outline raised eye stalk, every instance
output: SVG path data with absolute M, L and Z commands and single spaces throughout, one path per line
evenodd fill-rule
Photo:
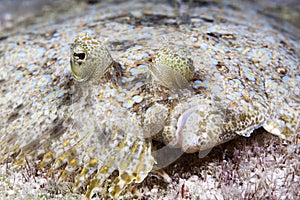
M 72 74 L 75 80 L 79 82 L 98 82 L 104 79 L 107 72 L 116 72 L 120 75 L 121 71 L 120 65 L 115 62 L 112 58 L 109 52 L 103 43 L 99 40 L 93 39 L 86 33 L 84 34 L 79 34 L 71 45 L 71 55 L 70 62 L 71 66 Z
M 189 52 L 181 47 L 180 48 L 175 46 L 168 46 L 170 47 L 165 47 L 158 50 L 154 56 L 153 62 L 149 68 L 154 79 L 162 85 L 170 89 L 175 89 L 175 90 L 187 88 L 191 88 L 188 81 L 192 79 L 194 75 L 195 68 L 194 67 L 193 62 L 189 54 Z

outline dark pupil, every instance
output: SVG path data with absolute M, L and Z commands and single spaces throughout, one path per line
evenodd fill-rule
M 75 53 L 74 52 L 74 57 L 78 57 L 81 61 L 82 60 L 85 58 L 85 53 L 77 53 L 79 54 Z

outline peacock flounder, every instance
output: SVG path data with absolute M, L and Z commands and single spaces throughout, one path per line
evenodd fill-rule
M 103 15 L 86 18 L 63 21 L 54 29 L 37 27 L 34 33 L 24 33 L 2 39 L 0 49 L 1 61 L 1 115 L 0 154 L 1 162 L 13 169 L 22 170 L 24 165 L 34 166 L 39 173 L 52 178 L 52 185 L 62 193 L 74 193 L 85 194 L 89 198 L 99 195 L 117 198 L 128 184 L 142 181 L 154 167 L 157 151 L 153 152 L 151 139 L 159 140 L 170 147 L 181 148 L 183 152 L 191 153 L 211 148 L 234 138 L 239 135 L 249 137 L 254 130 L 262 127 L 267 131 L 289 141 L 298 132 L 299 120 L 300 78 L 298 48 L 291 40 L 283 37 L 270 28 L 253 32 L 250 24 L 246 21 L 242 24 L 228 21 L 224 24 L 215 24 L 209 21 L 191 21 L 192 26 L 185 27 L 164 23 L 142 25 L 138 23 L 133 27 L 127 19 L 116 14 L 114 23 Z M 87 34 L 79 34 L 71 45 L 71 55 L 69 53 L 70 34 L 75 38 L 74 32 L 87 32 L 86 27 L 81 25 L 84 20 L 93 34 L 93 38 Z M 127 15 L 137 4 L 114 10 Z M 151 4 L 150 13 L 154 5 Z M 69 62 L 71 56 L 71 69 Z

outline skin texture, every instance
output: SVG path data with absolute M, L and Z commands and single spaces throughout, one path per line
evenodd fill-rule
M 258 21 L 265 26 L 256 26 L 254 31 L 252 23 L 245 21 L 240 25 L 235 21 L 215 20 L 226 24 L 216 24 L 211 20 L 204 21 L 200 18 L 192 23 L 192 27 L 179 27 L 171 24 L 161 25 L 161 21 L 140 26 L 137 12 L 135 20 L 128 22 L 133 16 L 124 18 L 133 7 L 124 9 L 112 8 L 124 13 L 113 22 L 100 18 L 109 16 L 98 14 L 92 19 L 87 18 L 76 21 L 78 16 L 68 17 L 66 22 L 53 31 L 49 26 L 47 30 L 36 29 L 39 34 L 26 33 L 7 38 L 3 37 L 1 44 L 1 98 L 1 124 L 0 147 L 1 163 L 20 171 L 25 166 L 31 166 L 37 173 L 49 178 L 55 193 L 69 193 L 84 194 L 88 197 L 100 196 L 117 198 L 131 182 L 142 182 L 155 165 L 155 158 L 160 152 L 152 149 L 151 138 L 161 141 L 170 147 L 180 148 L 184 152 L 193 152 L 208 149 L 234 138 L 239 135 L 249 137 L 254 129 L 261 127 L 272 133 L 289 140 L 296 134 L 299 123 L 299 67 L 298 46 L 268 26 L 268 22 Z M 87 27 L 95 32 L 92 36 L 76 33 L 86 31 Z M 119 62 L 122 70 L 114 67 L 112 58 Z M 159 36 L 164 34 L 171 41 L 160 41 Z M 172 40 L 179 49 L 167 47 Z M 119 84 L 115 84 L 116 73 L 121 75 Z M 182 43 L 190 55 L 180 51 Z M 188 90 L 180 84 L 184 82 L 189 84 Z M 175 16 L 166 16 L 166 23 Z M 226 19 L 233 10 L 223 15 Z M 171 154 L 163 154 L 162 157 L 169 158 Z M 154 80 L 147 79 L 151 73 Z M 110 49 L 111 57 L 104 44 Z M 131 27 L 132 22 L 137 28 Z M 70 26 L 74 29 L 64 29 Z M 219 12 L 215 16 L 222 16 Z M 157 17 L 155 13 L 150 17 Z M 167 166 L 168 162 L 161 165 Z
M 149 66 L 150 71 L 152 76 L 161 84 L 166 87 L 170 89 L 176 90 L 188 88 L 191 89 L 188 82 L 193 78 L 195 68 L 194 67 L 193 62 L 188 52 L 181 46 L 169 46 L 160 49 L 155 53 L 155 57 L 153 61 L 153 64 Z
M 281 117 L 284 121 L 277 121 L 273 119 L 277 117 L 271 101 L 263 94 L 259 90 L 264 87 L 262 83 L 264 82 L 263 77 L 254 77 L 254 73 L 262 73 L 255 68 L 239 67 L 246 80 L 241 80 L 241 85 L 231 86 L 228 81 L 228 73 L 235 74 L 236 68 L 230 68 L 224 69 L 221 67 L 217 67 L 215 72 L 222 72 L 215 74 L 217 83 L 207 85 L 212 93 L 196 94 L 196 90 L 192 89 L 189 82 L 194 76 L 195 70 L 192 59 L 182 47 L 163 47 L 154 53 L 154 59 L 151 65 L 149 65 L 149 72 L 157 83 L 153 82 L 145 82 L 146 86 L 144 97 L 150 102 L 153 94 L 159 96 L 158 91 L 162 89 L 166 91 L 176 91 L 173 98 L 179 98 L 175 96 L 184 90 L 186 94 L 180 102 L 174 104 L 175 106 L 170 112 L 167 104 L 156 103 L 151 107 L 142 103 L 138 105 L 142 109 L 148 107 L 142 121 L 137 120 L 146 131 L 143 135 L 154 138 L 172 147 L 180 147 L 183 152 L 191 153 L 212 148 L 217 145 L 227 141 L 233 138 L 237 135 L 248 136 L 257 128 L 263 127 L 271 133 L 276 134 L 286 139 L 296 131 L 298 111 L 290 112 L 285 117 Z M 91 60 L 101 63 L 109 63 L 111 56 L 103 56 L 102 49 L 106 48 L 94 40 L 97 45 L 89 48 L 87 55 L 91 55 Z M 80 35 L 72 45 L 72 55 L 74 55 L 74 46 L 79 47 L 87 45 L 79 41 L 88 41 L 93 39 L 82 39 Z M 89 78 L 103 77 L 104 69 L 103 71 L 101 65 L 97 65 L 99 69 L 94 69 L 93 68 L 94 64 L 88 62 L 89 56 L 84 64 L 95 70 L 103 73 Z M 81 86 L 89 89 L 95 86 L 94 82 L 87 80 L 88 84 Z M 134 169 L 126 168 L 130 173 L 129 180 L 134 179 L 132 175 L 137 173 Z M 216 85 L 221 87 L 221 83 L 228 86 L 215 91 Z M 234 93 L 244 94 L 240 96 L 225 97 Z M 124 138 L 118 142 L 130 144 L 131 143 Z M 120 108 L 126 108 L 125 102 L 120 101 Z M 286 104 L 282 109 L 294 109 Z M 111 189 L 111 193 L 114 198 L 116 189 Z M 123 82 L 125 84 L 119 86 L 119 90 L 129 83 Z M 122 183 L 116 187 L 124 187 L 127 183 Z M 287 125 L 279 127 L 279 123 L 284 123 Z M 106 82 L 114 82 L 107 78 Z M 75 70 L 72 67 L 73 74 L 76 74 Z M 243 93 L 247 89 L 250 93 Z M 257 91 L 251 95 L 251 91 Z M 132 113 L 135 110 L 129 109 Z M 186 90 L 189 86 L 191 90 Z M 89 47 L 90 43 L 86 42 Z
M 71 56 L 70 61 L 72 73 L 73 78 L 78 82 L 99 82 L 113 65 L 114 62 L 110 54 L 107 49 L 101 41 L 93 39 L 86 33 L 81 33 L 83 34 L 79 35 L 71 45 Z M 95 59 L 99 57 L 101 59 Z
M 58 171 L 57 184 L 59 188 L 67 183 L 69 190 L 76 193 L 84 193 L 89 198 L 102 191 L 100 186 L 117 170 L 119 175 L 113 177 L 108 191 L 111 198 L 117 198 L 124 189 L 132 182 L 140 183 L 152 169 L 155 161 L 153 156 L 167 156 L 168 152 L 157 151 L 152 154 L 152 148 L 149 139 L 153 138 L 160 141 L 173 148 L 181 148 L 183 152 L 191 153 L 208 149 L 234 138 L 238 135 L 249 137 L 253 130 L 263 127 L 270 132 L 286 139 L 292 138 L 296 131 L 299 113 L 298 107 L 291 107 L 295 104 L 282 103 L 285 99 L 275 93 L 290 87 L 283 82 L 280 87 L 274 88 L 272 84 L 265 85 L 265 80 L 269 74 L 250 66 L 246 67 L 242 66 L 235 67 L 218 65 L 213 68 L 192 67 L 189 57 L 184 53 L 168 49 L 161 49 L 154 52 L 154 62 L 135 73 L 135 66 L 129 66 L 122 73 L 122 84 L 116 85 L 114 79 L 115 69 L 112 65 L 112 58 L 102 43 L 85 34 L 80 34 L 71 46 L 71 68 L 77 86 L 74 93 L 79 98 L 74 98 L 70 108 L 71 112 L 60 115 L 52 129 L 48 129 L 40 136 L 30 137 L 31 132 L 24 131 L 22 136 L 13 138 L 2 135 L 1 141 L 2 151 L 2 162 L 12 157 L 15 165 L 20 166 L 24 163 L 42 157 L 38 163 L 39 167 L 43 170 Z M 291 79 L 291 84 L 299 84 L 294 71 L 291 67 L 287 74 Z M 177 80 L 184 80 L 192 87 L 192 91 L 182 87 Z M 168 81 L 169 86 L 164 84 L 168 71 L 173 78 Z M 9 149 L 10 145 L 22 150 L 15 154 Z M 156 77 L 156 82 L 148 80 L 149 73 Z M 10 130 L 16 133 L 17 127 L 10 126 Z M 128 119 L 126 123 L 120 123 L 124 118 Z M 206 74 L 210 74 L 209 79 L 205 80 Z M 168 166 L 168 162 L 158 166 Z M 192 79 L 193 68 L 196 74 Z M 280 110 L 276 109 L 279 103 L 281 105 Z M 164 74 L 156 76 L 155 72 Z M 105 76 L 105 72 L 109 72 L 109 76 Z M 274 95 L 271 100 L 268 95 Z M 287 101 L 294 101 L 291 97 Z M 80 59 L 81 65 L 77 64 Z M 159 71 L 150 70 L 154 68 Z

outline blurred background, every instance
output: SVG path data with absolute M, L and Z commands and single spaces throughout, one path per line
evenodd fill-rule
M 85 4 L 89 5 L 98 3 L 106 1 L 115 2 L 126 2 L 123 0 L 79 0 L 8 0 L 0 0 L 0 31 L 5 28 L 11 28 L 19 23 L 20 23 L 33 17 L 38 17 L 42 15 L 47 12 L 53 12 L 58 13 L 63 12 L 70 9 L 74 9 L 74 7 L 79 7 Z M 236 4 L 245 2 L 253 4 L 261 13 L 270 17 L 275 18 L 284 22 L 288 22 L 292 24 L 297 27 L 300 27 L 300 0 L 233 0 L 175 0 L 156 0 L 156 2 L 166 3 L 170 3 L 174 5 L 179 2 L 179 3 L 188 4 L 192 5 L 193 1 L 199 3 L 203 2 L 203 4 L 212 2 L 219 3 L 225 2 L 224 3 L 228 4 L 228 2 L 232 4 L 236 3 Z
M 11 1 L 4 0 L 0 0 L 0 30 L 4 28 L 8 28 L 11 27 L 20 22 L 23 21 L 31 16 L 35 16 L 36 14 L 44 9 L 52 3 L 55 2 L 59 2 L 59 0 L 9 0 Z

